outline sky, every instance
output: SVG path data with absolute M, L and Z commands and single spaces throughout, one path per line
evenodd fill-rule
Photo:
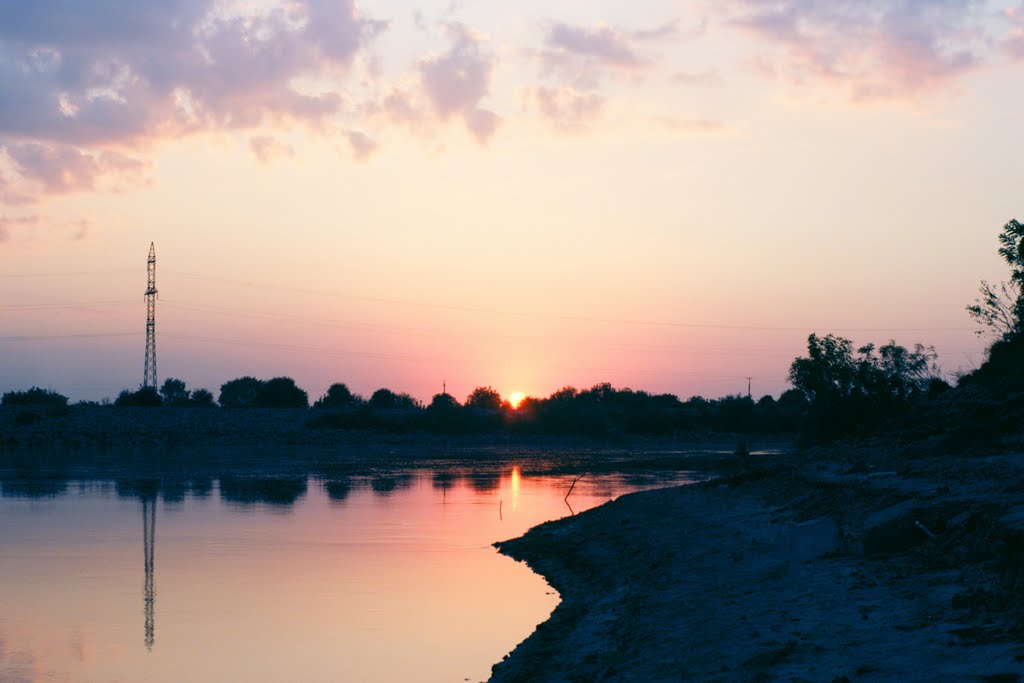
M 968 371 L 984 361 L 985 344 L 965 312 L 982 280 L 1006 280 L 995 241 L 1004 222 L 1024 216 L 1020 159 L 1024 158 L 1024 3 L 980 0 L 818 0 L 433 2 L 318 0 L 13 0 L 0 4 L 0 391 L 46 386 L 77 400 L 100 400 L 141 384 L 144 360 L 146 259 L 151 241 L 157 247 L 157 373 L 215 391 L 231 378 L 290 376 L 314 399 L 339 380 L 364 396 L 383 386 L 427 401 L 444 387 L 460 400 L 478 386 L 545 397 L 566 384 L 584 388 L 600 382 L 686 397 L 746 393 L 779 395 L 809 333 L 837 333 L 856 343 L 934 344 L 944 373 Z

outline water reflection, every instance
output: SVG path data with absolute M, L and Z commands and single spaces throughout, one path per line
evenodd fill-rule
M 219 478 L 221 500 L 242 505 L 263 504 L 286 507 L 293 505 L 307 493 L 307 481 L 305 477 L 295 478 L 236 477 L 232 476 Z
M 443 470 L 432 473 L 431 480 L 433 488 L 445 491 L 452 487 L 455 481 L 457 481 L 457 475 L 449 470 Z
M 374 493 L 384 495 L 386 496 L 397 488 L 397 481 L 395 477 L 385 476 L 376 476 L 371 481 L 371 488 Z
M 497 470 L 483 470 L 469 473 L 465 478 L 474 490 L 480 492 L 487 492 L 496 490 L 500 485 L 502 472 Z
M 44 498 L 65 495 L 70 479 L 54 474 L 39 474 L 16 474 L 0 481 L 0 490 L 4 497 Z
M 374 493 L 383 496 L 387 496 L 397 490 L 407 489 L 413 484 L 414 478 L 412 474 L 407 473 L 381 474 L 372 477 L 371 482 L 371 488 Z
M 118 478 L 115 482 L 115 487 L 118 497 L 143 500 L 150 499 L 158 499 L 167 504 L 178 504 L 183 503 L 187 496 L 204 497 L 210 495 L 213 485 L 213 479 L 209 477 L 151 476 Z
M 246 476 L 236 473 L 190 477 L 170 476 L 166 471 L 99 481 L 46 475 L 36 480 L 0 470 L 0 560 L 5 576 L 0 585 L 0 636 L 9 652 L 32 651 L 48 670 L 26 680 L 178 680 L 203 679 L 264 681 L 293 680 L 298 669 L 311 680 L 438 681 L 486 679 L 489 668 L 545 618 L 557 599 L 536 575 L 490 549 L 491 542 L 516 536 L 535 524 L 603 503 L 611 496 L 666 482 L 665 476 L 649 476 L 625 486 L 621 474 L 535 476 L 515 465 L 462 464 L 435 470 L 318 470 L 315 479 L 297 474 Z M 161 517 L 161 644 L 155 647 L 155 525 Z M 144 639 L 138 643 L 138 589 L 138 563 L 138 513 L 142 508 Z M 11 671 L 9 662 L 0 661 L 0 681 Z
M 342 502 L 347 498 L 352 488 L 351 480 L 345 479 L 332 479 L 324 482 L 324 486 L 327 492 L 329 497 L 332 502 Z
M 143 511 L 144 576 L 144 603 L 145 621 L 144 632 L 146 649 L 151 651 L 154 644 L 155 632 L 154 604 L 155 600 L 154 573 L 155 539 L 156 497 L 147 497 L 142 499 Z

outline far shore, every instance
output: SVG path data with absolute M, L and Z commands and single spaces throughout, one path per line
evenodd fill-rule
M 71 456 L 77 461 L 146 460 L 148 454 L 160 453 L 160 459 L 186 464 L 191 459 L 258 460 L 305 466 L 342 461 L 388 464 L 450 459 L 471 461 L 514 462 L 521 459 L 544 464 L 545 471 L 579 472 L 589 469 L 716 469 L 718 459 L 741 449 L 774 453 L 791 447 L 786 435 L 742 435 L 708 432 L 685 432 L 656 436 L 616 433 L 593 435 L 558 435 L 511 431 L 500 431 L 464 434 L 324 428 L 311 425 L 309 409 L 118 408 L 97 406 L 73 407 L 53 416 L 39 410 L 39 418 L 26 423 L 19 418 L 26 411 L 19 407 L 0 407 L 0 454 L 25 464 L 36 459 Z
M 937 455 L 898 460 L 883 445 L 868 448 L 734 459 L 720 478 L 708 482 L 629 495 L 579 515 L 541 525 L 520 538 L 495 544 L 501 552 L 526 562 L 560 593 L 562 601 L 549 620 L 493 669 L 492 681 L 914 681 L 1020 681 L 1024 666 L 1024 506 L 1024 455 L 1017 453 L 950 460 Z

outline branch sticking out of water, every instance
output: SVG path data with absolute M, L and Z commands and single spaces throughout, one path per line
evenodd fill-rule
M 573 480 L 569 489 L 565 497 L 566 502 L 573 490 L 576 484 L 586 473 L 582 473 Z
M 572 493 L 576 484 L 586 473 L 584 472 L 578 476 L 573 480 L 569 489 L 564 498 L 564 502 L 570 511 L 571 515 L 574 516 L 575 512 L 569 503 L 568 499 L 570 494 Z

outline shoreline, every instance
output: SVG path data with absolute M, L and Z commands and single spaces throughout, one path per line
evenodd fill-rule
M 788 448 L 794 435 L 786 433 L 739 434 L 698 430 L 655 434 L 612 432 L 605 434 L 567 433 L 563 434 L 511 429 L 460 433 L 431 432 L 418 429 L 353 429 L 318 426 L 315 419 L 320 414 L 314 409 L 160 407 L 156 408 L 93 406 L 67 408 L 52 415 L 41 407 L 0 406 L 0 452 L 25 450 L 96 451 L 115 449 L 154 449 L 264 447 L 362 447 L 383 449 L 480 450 L 510 451 L 549 448 L 558 450 L 621 451 L 642 449 L 663 452 L 673 449 L 710 449 L 732 451 L 741 443 L 755 442 L 773 450 Z
M 579 515 L 540 525 L 521 537 L 495 544 L 499 551 L 532 567 L 563 597 L 548 620 L 493 668 L 491 681 L 697 680 L 702 681 L 886 681 L 890 680 L 1019 681 L 1024 670 L 1024 608 L 1019 595 L 1024 517 L 1019 495 L 1006 481 L 1024 482 L 1020 454 L 952 463 L 941 458 L 904 463 L 902 473 L 879 469 L 889 460 L 865 454 L 814 461 L 819 454 L 762 458 L 713 481 L 628 495 Z M 949 487 L 950 476 L 964 484 L 954 492 Z M 934 540 L 913 523 L 921 521 Z

